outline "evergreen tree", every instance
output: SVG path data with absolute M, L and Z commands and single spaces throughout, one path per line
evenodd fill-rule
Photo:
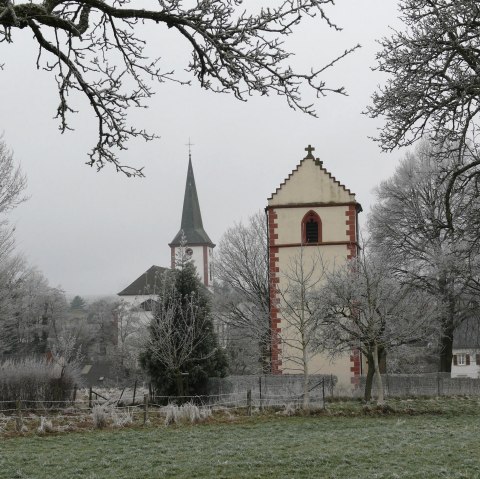
M 74 297 L 70 303 L 70 309 L 73 310 L 85 310 L 86 304 L 85 300 L 80 296 L 79 297 L 78 295 Z
M 184 262 L 179 269 L 165 275 L 157 301 L 149 331 L 150 336 L 147 348 L 140 358 L 142 366 L 149 374 L 158 394 L 181 396 L 203 395 L 207 393 L 208 377 L 225 377 L 227 364 L 225 354 L 219 346 L 214 330 L 211 315 L 209 293 L 197 277 L 196 269 L 192 262 Z

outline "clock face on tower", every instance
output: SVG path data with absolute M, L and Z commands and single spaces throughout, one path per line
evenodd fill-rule
M 193 254 L 193 250 L 190 248 L 186 248 L 185 253 L 185 254 L 189 259 Z

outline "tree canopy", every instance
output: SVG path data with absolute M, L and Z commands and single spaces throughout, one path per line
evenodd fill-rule
M 436 308 L 431 296 L 406 283 L 401 282 L 383 256 L 373 253 L 364 245 L 358 256 L 332 272 L 326 274 L 326 280 L 316 297 L 318 305 L 316 336 L 318 346 L 326 349 L 333 356 L 359 349 L 366 358 L 368 366 L 365 389 L 365 400 L 370 400 L 374 373 L 376 371 L 379 390 L 379 402 L 383 402 L 383 394 L 379 366 L 379 360 L 384 353 L 400 346 L 429 338 L 435 329 Z
M 452 231 L 445 227 L 447 214 L 444 201 L 447 186 L 442 177 L 442 171 L 453 169 L 456 162 L 454 155 L 439 161 L 435 147 L 425 142 L 419 145 L 414 154 L 408 154 L 400 164 L 392 177 L 381 184 L 377 190 L 377 203 L 372 210 L 369 220 L 369 226 L 373 248 L 388 258 L 389 267 L 405 282 L 431 294 L 443 308 L 440 315 L 441 331 L 440 371 L 450 371 L 452 352 L 453 333 L 456 327 L 472 313 L 478 291 L 478 268 L 480 223 L 478 218 L 479 198 L 475 185 L 471 182 L 464 186 L 457 184 L 451 194 L 451 204 L 454 222 Z
M 218 346 L 218 342 L 213 330 L 213 325 L 210 313 L 210 300 L 207 292 L 197 276 L 195 267 L 192 262 L 187 262 L 183 267 L 163 277 L 159 295 L 156 300 L 150 327 L 150 337 L 141 358 L 142 365 L 149 374 L 158 394 L 165 395 L 185 396 L 206 394 L 208 378 L 222 376 L 226 374 L 226 360 L 222 350 Z
M 326 65 L 314 67 L 305 72 L 293 71 L 288 62 L 293 53 L 286 48 L 283 39 L 294 31 L 304 17 L 319 17 L 329 27 L 340 30 L 328 17 L 324 8 L 334 0 L 280 0 L 276 5 L 257 8 L 255 14 L 243 7 L 241 0 L 200 0 L 188 6 L 181 0 L 160 0 L 150 9 L 140 2 L 137 7 L 126 0 L 111 2 L 100 0 L 49 0 L 33 2 L 15 3 L 11 0 L 0 0 L 0 42 L 14 43 L 14 29 L 29 29 L 40 50 L 36 65 L 54 73 L 59 95 L 57 115 L 62 133 L 70 128 L 69 115 L 75 112 L 72 93 L 80 92 L 88 101 L 98 122 L 98 140 L 89 154 L 89 164 L 101 169 L 107 162 L 128 175 L 142 175 L 141 170 L 123 165 L 118 155 L 133 136 L 149 140 L 155 138 L 155 134 L 131 125 L 126 121 L 129 108 L 144 106 L 144 101 L 153 94 L 151 80 L 162 82 L 168 81 L 189 84 L 192 76 L 208 91 L 233 93 L 239 100 L 245 100 L 254 93 L 265 95 L 273 93 L 283 96 L 291 107 L 312 115 L 316 112 L 311 104 L 302 100 L 303 87 L 312 89 L 319 97 L 329 92 L 345 93 L 342 86 L 328 86 L 322 79 L 322 73 L 350 52 L 356 49 L 358 45 L 338 54 Z M 150 24 L 168 28 L 172 41 L 184 41 L 191 51 L 191 59 L 185 69 L 190 76 L 177 75 L 167 67 L 160 67 L 160 58 L 151 58 L 146 51 L 146 40 L 141 35 L 141 24 Z
M 477 142 L 480 112 L 480 4 L 475 0 L 400 0 L 399 5 L 401 19 L 405 26 L 405 31 L 394 31 L 391 37 L 380 40 L 381 49 L 377 56 L 377 70 L 389 74 L 386 85 L 373 94 L 373 104 L 366 109 L 372 117 L 384 117 L 387 123 L 379 132 L 377 140 L 383 150 L 390 151 L 398 147 L 409 145 L 422 137 L 429 138 L 437 144 L 437 154 L 449 156 L 452 151 L 456 151 L 458 161 L 445 177 L 448 187 L 445 192 L 448 228 L 453 228 L 450 201 L 454 182 L 478 178 L 480 161 Z

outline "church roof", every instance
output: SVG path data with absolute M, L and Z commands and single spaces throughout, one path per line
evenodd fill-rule
M 157 289 L 156 287 L 159 283 L 161 274 L 162 275 L 171 269 L 153 265 L 146 271 L 122 291 L 118 293 L 118 296 L 131 296 L 148 295 L 157 293 Z
M 189 161 L 187 175 L 182 215 L 181 226 L 179 231 L 170 244 L 170 246 L 177 246 L 181 245 L 182 231 L 185 236 L 188 245 L 204 245 L 215 246 L 210 239 L 204 229 L 201 214 L 192 165 L 190 156 Z

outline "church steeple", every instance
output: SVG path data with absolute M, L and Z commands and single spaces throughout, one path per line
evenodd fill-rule
M 182 231 L 186 238 L 188 245 L 206 245 L 214 248 L 214 245 L 205 231 L 203 225 L 199 203 L 195 181 L 190 152 L 189 159 L 184 199 L 180 230 L 170 244 L 170 246 L 180 246 L 182 235 Z
M 198 273 L 202 281 L 207 287 L 211 287 L 213 283 L 213 249 L 215 246 L 205 231 L 203 225 L 191 159 L 191 154 L 189 148 L 189 158 L 181 224 L 180 230 L 169 245 L 171 250 L 171 264 L 172 270 L 176 265 L 176 259 L 181 247 L 186 246 L 181 255 L 185 254 L 190 260 L 194 262 Z M 187 241 L 182 246 L 182 239 Z

